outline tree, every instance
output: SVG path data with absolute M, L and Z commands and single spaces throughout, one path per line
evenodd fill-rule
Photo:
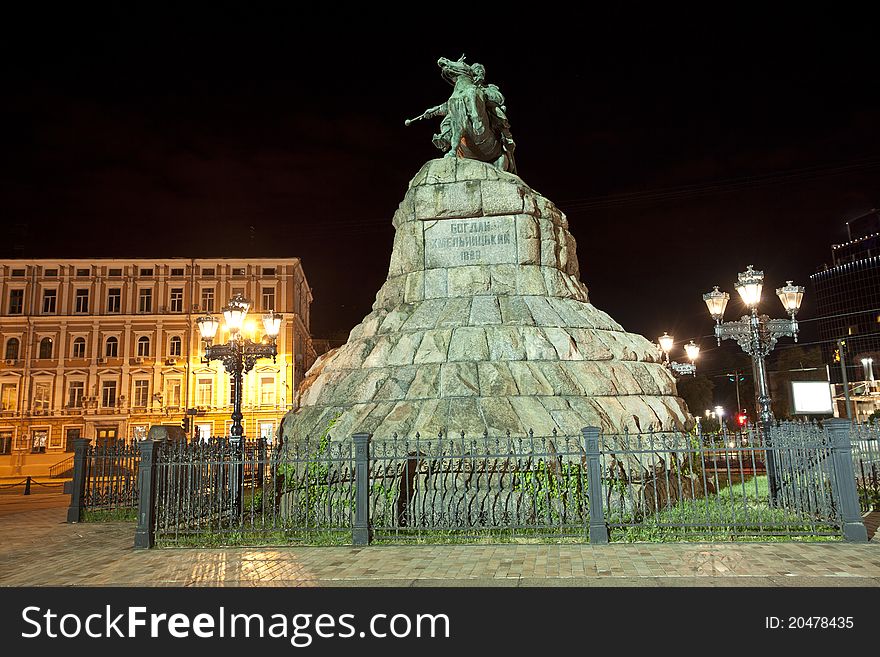
M 677 388 L 678 394 L 686 403 L 692 415 L 702 415 L 705 409 L 713 408 L 713 391 L 715 386 L 711 379 L 704 375 L 699 373 L 694 376 L 683 376 L 677 380 Z

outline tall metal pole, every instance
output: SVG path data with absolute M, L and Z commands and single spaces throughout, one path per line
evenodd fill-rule
M 845 340 L 841 339 L 838 342 L 838 346 L 840 357 L 840 361 L 842 378 L 842 382 L 845 398 L 845 403 L 847 418 L 853 420 L 850 405 L 850 398 L 846 368 Z
M 742 408 L 742 403 L 741 405 L 739 378 L 740 380 L 739 370 L 735 369 L 736 392 L 737 398 L 737 412 L 740 412 Z
M 243 367 L 242 348 L 240 342 L 236 341 L 231 344 L 234 351 L 234 358 L 233 383 L 234 388 L 232 421 L 233 423 L 230 430 L 230 441 L 234 443 L 240 443 L 244 432 L 242 421 L 243 417 L 242 410 L 242 395 Z
M 238 340 L 229 342 L 233 352 L 233 386 L 234 386 L 232 422 L 229 439 L 232 450 L 232 460 L 230 473 L 232 481 L 232 506 L 235 513 L 240 514 L 243 489 L 243 462 L 244 454 L 242 439 L 244 433 L 241 421 L 243 417 L 241 409 L 242 403 L 242 388 L 243 372 L 242 343 Z
M 760 331 L 760 322 L 756 310 L 753 310 L 750 320 L 752 348 L 753 367 L 756 390 L 757 409 L 759 416 L 759 423 L 762 430 L 766 452 L 766 468 L 768 477 L 769 497 L 770 504 L 775 504 L 777 498 L 778 484 L 775 467 L 775 456 L 772 443 L 771 434 L 773 419 L 766 369 L 765 356 L 765 348 L 762 343 Z

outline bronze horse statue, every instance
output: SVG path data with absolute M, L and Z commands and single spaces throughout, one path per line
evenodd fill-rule
M 441 57 L 437 62 L 443 78 L 453 85 L 452 93 L 446 102 L 427 110 L 420 116 L 404 121 L 407 126 L 418 120 L 439 116 L 443 116 L 439 134 L 434 135 L 433 142 L 448 157 L 468 158 L 494 164 L 500 170 L 517 173 L 513 153 L 515 147 L 505 112 L 504 98 L 497 86 L 485 84 L 485 69 L 480 63 L 466 64 L 463 56 L 455 61 Z

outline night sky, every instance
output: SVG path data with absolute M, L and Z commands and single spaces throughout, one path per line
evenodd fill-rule
M 404 127 L 403 121 L 446 99 L 451 88 L 441 78 L 435 61 L 441 56 L 479 61 L 507 98 L 519 173 L 527 184 L 556 203 L 567 214 L 592 302 L 630 330 L 654 339 L 666 329 L 682 341 L 712 333 L 701 294 L 717 284 L 732 294 L 736 274 L 750 264 L 765 271 L 768 289 L 792 280 L 808 287 L 801 319 L 814 317 L 809 275 L 831 260 L 831 243 L 846 241 L 845 221 L 880 205 L 880 91 L 873 21 L 855 15 L 838 24 L 821 14 L 808 26 L 745 20 L 734 27 L 716 17 L 689 24 L 589 20 L 557 34 L 552 21 L 528 34 L 496 17 L 488 25 L 504 24 L 495 39 L 482 39 L 477 30 L 447 29 L 439 4 L 434 21 L 376 32 L 349 15 L 345 21 L 243 13 L 205 19 L 148 15 L 104 16 L 111 27 L 97 27 L 84 17 L 7 24 L 10 37 L 3 46 L 2 167 L 0 197 L 7 237 L 0 246 L 6 256 L 40 257 L 141 256 L 299 256 L 313 289 L 312 328 L 316 338 L 345 334 L 367 314 L 386 275 L 393 236 L 391 218 L 411 178 L 426 160 L 440 155 L 430 143 L 439 119 Z M 742 306 L 733 298 L 726 318 L 735 319 Z M 778 317 L 782 308 L 772 296 L 765 307 Z M 25 237 L 15 238 L 13 224 L 26 224 Z M 559 30 L 574 19 L 558 17 Z

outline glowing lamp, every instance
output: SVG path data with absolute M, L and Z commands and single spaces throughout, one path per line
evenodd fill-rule
M 752 265 L 748 265 L 747 270 L 738 274 L 738 279 L 736 289 L 747 307 L 754 310 L 760 302 L 764 276 L 762 271 L 758 271 L 754 270 Z
M 692 339 L 688 344 L 684 346 L 684 349 L 688 358 L 691 362 L 695 361 L 699 355 L 700 349 L 699 345 L 695 344 Z
M 674 342 L 674 336 L 669 336 L 667 332 L 664 332 L 663 336 L 659 336 L 658 341 L 661 348 L 664 352 L 668 354 L 671 350 L 673 346 Z
M 265 332 L 271 339 L 275 339 L 279 333 L 281 324 L 283 319 L 281 314 L 273 312 L 268 312 L 263 317 L 263 323 Z
M 213 340 L 217 333 L 220 324 L 217 319 L 210 315 L 205 315 L 207 316 L 200 317 L 196 320 L 200 334 L 202 340 L 209 342 Z
M 730 296 L 727 292 L 721 292 L 718 286 L 714 286 L 713 291 L 703 294 L 703 299 L 707 306 L 711 316 L 718 322 L 722 321 L 726 306 L 729 302 Z
M 237 294 L 230 300 L 228 304 L 223 310 L 225 322 L 233 338 L 241 329 L 250 306 L 250 302 L 245 299 L 241 294 Z
M 787 281 L 785 286 L 776 289 L 776 293 L 783 305 L 787 313 L 794 317 L 798 311 L 802 301 L 805 289 L 803 286 L 795 286 L 792 281 Z

